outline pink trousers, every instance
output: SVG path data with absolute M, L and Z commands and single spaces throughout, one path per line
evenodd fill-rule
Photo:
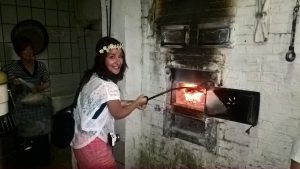
M 96 139 L 86 146 L 82 148 L 78 149 L 73 149 L 77 162 L 79 169 L 117 169 L 114 156 L 113 156 L 111 147 L 100 139 L 96 137 Z

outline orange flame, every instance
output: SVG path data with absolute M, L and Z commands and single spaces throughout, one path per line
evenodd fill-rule
M 203 95 L 203 93 L 202 92 L 198 90 L 197 86 L 198 86 L 197 84 L 189 83 L 180 83 L 180 86 L 183 87 L 188 87 L 190 88 L 183 89 L 183 92 L 185 101 L 191 104 L 197 104 L 201 103 L 201 99 Z M 194 88 L 196 89 L 193 89 Z
M 182 89 L 178 90 L 176 90 L 175 101 L 173 104 L 179 106 L 191 109 L 197 110 L 202 112 L 204 111 L 205 99 L 205 89 L 201 89 L 199 85 L 193 83 L 179 82 L 177 84 L 176 82 L 176 87 L 183 87 Z
M 204 94 L 198 91 L 185 91 L 184 96 L 185 94 L 185 100 L 191 103 L 196 104 L 200 102 L 201 100 L 202 95 Z
M 181 83 L 181 86 L 184 87 L 189 87 L 194 88 L 192 87 L 197 87 L 197 85 L 192 83 Z

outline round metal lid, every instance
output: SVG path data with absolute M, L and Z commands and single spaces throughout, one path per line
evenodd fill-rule
M 49 38 L 48 35 L 46 28 L 39 22 L 35 20 L 25 20 L 16 24 L 11 33 L 11 38 L 13 45 L 15 41 L 15 40 L 19 38 L 20 37 L 25 37 L 31 40 L 33 44 L 34 49 L 35 49 L 34 53 L 35 55 L 40 53 L 47 47 Z

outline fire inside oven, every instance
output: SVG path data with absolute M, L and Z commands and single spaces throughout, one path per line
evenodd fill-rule
M 172 113 L 183 115 L 202 120 L 204 118 L 206 110 L 207 93 L 207 89 L 206 82 L 212 82 L 211 86 L 217 81 L 217 77 L 214 72 L 202 71 L 197 71 L 188 69 L 184 69 L 172 68 L 171 71 L 172 78 L 171 85 L 172 89 L 176 88 L 178 90 L 173 90 L 171 94 L 171 101 Z
M 203 71 L 199 71 L 183 69 L 173 68 L 172 71 L 172 89 L 176 89 L 171 92 L 171 111 L 174 115 L 187 116 L 194 119 L 203 120 L 208 116 L 213 117 L 254 125 L 256 125 L 258 119 L 260 96 L 259 92 L 227 88 L 219 87 L 215 85 L 218 81 L 217 77 L 214 72 Z
M 205 111 L 206 93 L 206 89 L 199 87 L 199 84 L 186 82 L 173 82 L 174 87 L 179 89 L 173 90 L 172 95 L 172 105 L 176 113 L 177 112 L 181 112 L 186 115 L 192 116 L 200 119 Z
M 191 69 L 171 68 L 171 80 L 170 86 L 173 90 L 169 93 L 170 105 L 164 115 L 164 135 L 181 139 L 197 144 L 207 146 L 206 139 L 207 134 L 212 135 L 210 134 L 216 135 L 217 125 L 212 124 L 215 119 L 221 119 L 228 120 L 240 123 L 250 124 L 252 126 L 256 126 L 258 119 L 260 96 L 259 92 L 250 91 L 235 89 L 221 87 L 222 82 L 218 79 L 217 72 L 209 71 L 203 71 Z M 207 123 L 207 121 L 211 121 L 212 123 Z

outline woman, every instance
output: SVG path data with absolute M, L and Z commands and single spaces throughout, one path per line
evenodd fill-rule
M 119 89 L 116 83 L 123 79 L 124 73 L 127 67 L 125 58 L 125 54 L 122 48 L 122 44 L 116 39 L 109 37 L 104 37 L 99 40 L 96 46 L 96 54 L 93 68 L 86 72 L 80 84 L 77 105 L 74 111 L 75 125 L 75 133 L 71 144 L 79 169 L 116 169 L 116 164 L 112 153 L 111 146 L 107 144 L 108 142 L 108 134 L 114 132 L 114 123 L 115 119 L 120 119 L 124 118 L 137 108 L 142 108 L 147 104 L 147 99 L 142 95 L 130 103 L 120 100 L 120 94 Z
M 14 47 L 15 51 L 20 58 L 21 59 L 7 67 L 7 72 L 10 86 L 15 102 L 15 117 L 18 128 L 17 139 L 20 147 L 20 159 L 30 166 L 35 165 L 46 164 L 49 162 L 50 152 L 49 145 L 50 122 L 52 110 L 50 99 L 41 93 L 49 90 L 50 82 L 49 75 L 45 65 L 41 62 L 37 61 L 34 54 L 34 48 L 32 43 L 28 38 L 22 37 L 14 40 Z

